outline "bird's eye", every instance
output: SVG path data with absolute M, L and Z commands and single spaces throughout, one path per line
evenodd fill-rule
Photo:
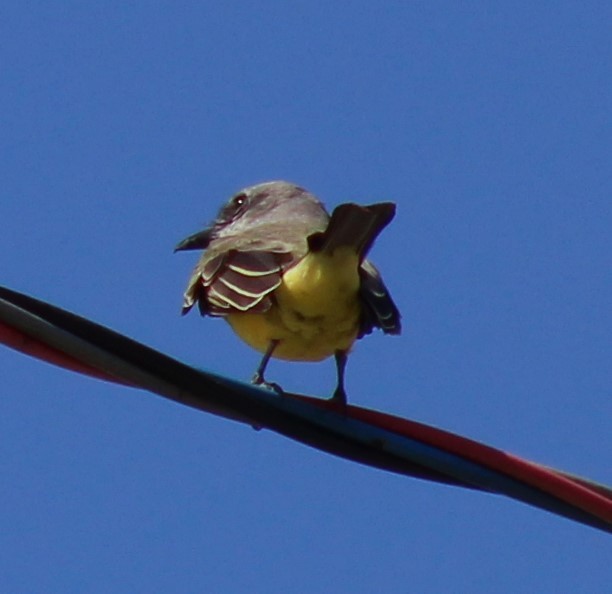
M 239 207 L 243 206 L 245 204 L 247 197 L 243 194 L 239 194 L 234 197 L 232 202 L 234 206 Z
M 231 222 L 242 215 L 248 203 L 248 196 L 244 193 L 239 193 L 231 198 L 221 209 L 217 217 L 217 221 Z

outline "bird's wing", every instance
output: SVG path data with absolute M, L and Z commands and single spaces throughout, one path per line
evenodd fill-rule
M 401 314 L 392 299 L 377 269 L 368 260 L 364 260 L 359 271 L 361 278 L 360 295 L 363 305 L 363 313 L 360 330 L 359 337 L 369 334 L 375 327 L 381 328 L 385 334 L 401 334 Z
M 293 262 L 294 256 L 289 252 L 256 250 L 250 251 L 231 250 L 209 257 L 204 257 L 197 266 L 190 280 L 184 296 L 183 313 L 187 313 L 197 301 L 201 315 L 222 316 L 238 312 L 261 313 L 267 311 L 271 306 L 270 293 L 281 284 L 283 271 Z
M 349 247 L 359 255 L 360 260 L 365 257 L 377 237 L 391 221 L 395 214 L 396 207 L 394 203 L 387 202 L 363 206 L 352 203 L 341 204 L 334 209 L 326 229 L 309 235 L 308 242 L 311 251 L 321 251 L 332 253 L 339 247 Z

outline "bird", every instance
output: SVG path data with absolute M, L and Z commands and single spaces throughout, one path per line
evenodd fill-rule
M 401 333 L 401 316 L 377 269 L 366 257 L 376 238 L 395 216 L 395 203 L 385 202 L 364 206 L 347 202 L 336 207 L 330 216 L 321 201 L 304 188 L 286 181 L 269 181 L 245 188 L 234 194 L 221 208 L 213 224 L 179 242 L 174 251 L 204 250 L 189 280 L 183 298 L 182 315 L 186 314 L 197 304 L 201 315 L 224 318 L 241 339 L 263 355 L 252 380 L 253 384 L 273 388 L 282 393 L 280 386 L 265 380 L 265 371 L 271 357 L 283 360 L 316 362 L 334 356 L 337 370 L 337 385 L 330 400 L 340 408 L 346 407 L 345 372 L 348 355 L 354 342 L 378 328 L 386 334 L 396 335 Z

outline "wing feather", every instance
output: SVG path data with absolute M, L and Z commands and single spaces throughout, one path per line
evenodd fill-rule
M 235 312 L 261 313 L 268 310 L 272 303 L 270 295 L 281 283 L 283 271 L 293 259 L 290 253 L 283 252 L 230 250 L 230 251 L 207 258 L 205 254 L 193 273 L 184 296 L 183 313 L 187 313 L 197 301 L 202 315 L 223 316 Z
M 401 334 L 401 316 L 386 287 L 378 270 L 368 260 L 364 260 L 360 268 L 361 283 L 360 290 L 360 295 L 363 305 L 363 314 L 359 337 L 369 334 L 375 327 L 382 329 L 385 334 Z

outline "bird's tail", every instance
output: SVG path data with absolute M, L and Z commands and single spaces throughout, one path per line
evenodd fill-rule
M 346 203 L 335 208 L 331 216 L 326 231 L 312 234 L 308 239 L 310 250 L 315 252 L 322 251 L 330 253 L 341 247 L 352 247 L 362 260 L 367 254 L 373 243 L 382 230 L 390 223 L 395 214 L 395 203 L 380 203 L 368 206 L 363 206 L 351 203 Z

